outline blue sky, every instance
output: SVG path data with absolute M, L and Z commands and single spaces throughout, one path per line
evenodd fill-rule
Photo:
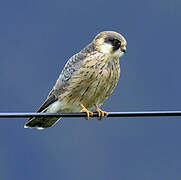
M 90 42 L 99 31 L 112 30 L 119 32 L 125 36 L 128 42 L 127 53 L 120 61 L 121 65 L 121 76 L 117 87 L 112 95 L 105 103 L 103 108 L 108 111 L 133 111 L 156 110 L 181 110 L 180 96 L 181 88 L 180 82 L 181 72 L 180 48 L 181 16 L 181 2 L 177 0 L 158 0 L 146 1 L 142 0 L 132 1 L 120 1 L 96 0 L 88 1 L 78 0 L 74 1 L 56 0 L 49 1 L 45 0 L 28 1 L 22 0 L 1 0 L 0 5 L 0 88 L 0 112 L 34 112 L 45 99 L 54 84 L 67 60 Z M 26 119 L 1 119 L 0 134 L 0 178 L 4 180 L 19 179 L 30 180 L 34 178 L 47 180 L 51 179 L 76 180 L 108 180 L 112 179 L 137 180 L 171 180 L 169 179 L 180 180 L 181 176 L 180 168 L 181 164 L 181 148 L 180 137 L 181 117 L 146 118 L 108 118 L 101 121 L 94 119 L 87 121 L 83 119 L 64 119 L 52 128 L 42 131 L 23 129 Z

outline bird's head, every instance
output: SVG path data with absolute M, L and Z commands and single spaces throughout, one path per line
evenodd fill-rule
M 99 51 L 107 55 L 118 57 L 122 56 L 126 51 L 126 47 L 127 43 L 125 38 L 120 34 L 116 32 L 112 31 L 105 31 L 98 34 L 93 41 L 95 44 L 98 50 Z

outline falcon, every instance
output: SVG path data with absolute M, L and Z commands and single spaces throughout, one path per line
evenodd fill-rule
M 127 43 L 124 37 L 119 33 L 112 31 L 105 31 L 98 34 L 93 40 L 90 44 L 89 44 L 78 53 L 74 55 L 68 60 L 55 85 L 42 105 L 36 112 L 43 113 L 54 113 L 83 112 L 87 114 L 86 119 L 88 120 L 94 113 L 90 111 L 94 108 L 94 112 L 97 112 L 100 119 L 101 119 L 105 116 L 109 116 L 107 112 L 100 109 L 100 107 L 109 96 L 112 92 L 117 84 L 120 74 L 120 68 L 119 59 L 126 51 L 126 47 Z M 33 117 L 28 120 L 25 125 L 25 128 L 32 128 L 34 127 L 40 129 L 47 128 L 53 126 L 61 118 L 57 117 Z

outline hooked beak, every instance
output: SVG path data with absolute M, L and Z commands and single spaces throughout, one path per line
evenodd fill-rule
M 121 47 L 121 51 L 124 53 L 126 53 L 126 46 L 122 46 L 124 47 Z

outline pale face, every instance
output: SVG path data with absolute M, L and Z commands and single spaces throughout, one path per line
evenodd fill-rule
M 126 51 L 126 45 L 122 44 L 124 45 L 121 45 L 121 42 L 118 41 L 113 44 L 112 42 L 105 42 L 105 40 L 101 46 L 100 44 L 100 51 L 105 54 L 109 56 L 113 56 L 118 57 L 122 56 Z

